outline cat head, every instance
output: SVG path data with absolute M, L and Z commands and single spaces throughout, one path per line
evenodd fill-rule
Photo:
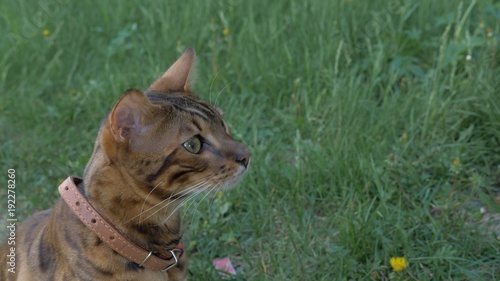
M 152 196 L 160 200 L 183 197 L 201 192 L 231 187 L 238 182 L 246 171 L 250 160 L 250 152 L 246 146 L 233 139 L 219 109 L 195 96 L 191 91 L 195 54 L 193 49 L 187 49 L 181 56 L 160 78 L 153 82 L 145 93 L 134 89 L 126 91 L 115 104 L 101 130 L 101 144 L 109 161 L 129 182 L 133 181 L 143 195 Z

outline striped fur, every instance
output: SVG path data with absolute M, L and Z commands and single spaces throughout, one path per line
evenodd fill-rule
M 92 205 L 118 229 L 137 244 L 152 251 L 162 253 L 178 244 L 182 237 L 182 228 L 178 208 L 186 201 L 200 193 L 229 188 L 236 184 L 246 171 L 249 161 L 249 149 L 232 138 L 219 110 L 210 104 L 199 99 L 190 91 L 194 58 L 194 52 L 189 48 L 145 93 L 138 90 L 128 90 L 119 99 L 100 128 L 91 157 L 84 171 L 83 182 L 79 187 Z M 122 257 L 108 247 L 90 230 L 84 226 L 63 201 L 59 200 L 53 209 L 37 213 L 20 225 L 17 232 L 16 259 L 16 274 L 5 272 L 0 275 L 1 280 L 186 280 L 187 256 L 183 255 L 178 265 L 166 274 L 142 268 Z M 4 270 L 9 246 L 4 243 L 0 249 Z

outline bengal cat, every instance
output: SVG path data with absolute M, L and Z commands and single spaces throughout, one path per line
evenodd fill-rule
M 1 248 L 2 267 L 6 270 L 0 275 L 0 280 L 129 280 L 187 280 L 187 258 L 178 245 L 182 237 L 181 220 L 178 209 L 184 201 L 200 193 L 230 188 L 238 182 L 246 171 L 250 160 L 250 153 L 247 147 L 233 139 L 220 110 L 195 96 L 191 91 L 195 55 L 193 49 L 187 49 L 171 67 L 143 93 L 138 90 L 128 90 L 119 99 L 101 125 L 91 157 L 85 168 L 82 181 L 74 179 L 60 186 L 67 191 L 69 186 L 75 185 L 77 202 L 73 205 L 60 199 L 53 209 L 40 212 L 23 222 L 17 229 L 15 251 L 15 273 L 7 270 L 9 260 L 10 246 L 4 243 Z M 118 232 L 108 237 L 111 241 L 121 234 L 127 240 L 150 253 L 143 261 L 155 258 L 178 262 L 166 272 L 147 268 L 119 253 L 121 249 L 109 247 L 89 225 L 96 222 L 95 217 L 83 222 L 82 215 L 74 213 L 77 209 L 94 210 L 103 217 L 101 223 L 109 222 L 109 229 L 115 228 Z

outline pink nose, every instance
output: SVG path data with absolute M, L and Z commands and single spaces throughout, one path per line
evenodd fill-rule
M 244 147 L 244 149 L 237 154 L 236 157 L 235 161 L 241 164 L 246 168 L 248 165 L 250 157 L 250 150 L 249 152 L 248 148 Z

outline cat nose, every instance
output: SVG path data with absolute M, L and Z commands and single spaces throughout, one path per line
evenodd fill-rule
M 240 164 L 247 168 L 249 163 L 250 157 L 250 152 L 248 148 L 244 147 L 242 147 L 239 152 L 235 155 L 235 161 Z

